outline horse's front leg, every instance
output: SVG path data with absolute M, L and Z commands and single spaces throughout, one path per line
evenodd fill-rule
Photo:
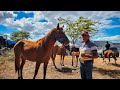
M 103 61 L 104 63 L 105 56 L 104 54 L 103 57 Z
M 33 79 L 35 79 L 36 76 L 38 72 L 40 66 L 40 62 L 36 62 L 35 72 L 34 75 Z
M 115 56 L 114 61 L 115 59 L 115 63 L 117 66 L 117 61 L 116 63 L 117 60 Z
M 78 56 L 76 56 L 76 68 L 78 65 Z
M 114 54 L 113 58 L 115 61 L 116 66 L 117 64 L 116 60 L 117 62 L 117 58 Z
M 64 61 L 65 55 L 63 55 L 63 60 L 62 58 L 63 62 L 63 67 L 64 65 Z
M 44 62 L 44 66 L 43 67 L 44 69 L 43 74 L 44 72 L 43 79 L 46 79 L 46 73 L 48 62 Z
M 110 64 L 110 59 L 111 55 L 108 55 L 109 62 Z

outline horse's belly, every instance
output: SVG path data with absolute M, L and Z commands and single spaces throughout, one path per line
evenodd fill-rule
M 43 63 L 49 60 L 50 59 L 50 55 L 49 57 L 46 55 L 40 56 L 42 55 L 31 55 L 29 56 L 27 55 L 22 56 L 27 60 L 35 62 L 37 61 Z M 45 58 L 45 56 L 46 56 L 46 57 Z
M 51 52 L 48 52 L 50 53 L 43 51 L 45 52 L 41 52 L 44 50 L 35 51 L 34 49 L 31 53 L 28 49 L 28 51 L 22 52 L 23 57 L 28 60 L 30 61 L 34 61 L 45 62 L 49 60 L 47 59 L 50 59 Z
M 31 61 L 36 61 L 37 58 L 35 54 L 33 53 L 23 53 L 22 56 L 23 58 L 28 60 Z
M 29 56 L 23 58 L 26 58 L 24 59 L 35 62 L 36 60 L 36 58 L 32 57 L 27 57 Z

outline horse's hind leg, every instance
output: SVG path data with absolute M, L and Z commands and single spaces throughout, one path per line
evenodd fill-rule
M 56 65 L 55 64 L 55 57 L 57 56 L 52 54 L 51 56 L 53 63 L 54 67 L 57 69 Z
M 38 72 L 40 66 L 40 62 L 36 62 L 35 72 L 34 75 L 33 79 L 35 79 L 36 76 Z
M 116 66 L 117 64 L 116 59 L 117 61 L 117 59 L 115 55 L 112 56 L 115 61 Z
M 44 72 L 43 79 L 47 78 L 46 77 L 46 73 L 48 62 L 45 62 L 44 65 L 44 69 L 43 74 Z
M 22 60 L 20 68 L 20 73 L 21 71 L 20 76 L 22 80 L 23 78 L 22 72 L 23 68 L 23 67 L 25 63 L 26 60 L 22 58 Z
M 16 73 L 18 70 L 18 79 L 20 79 L 20 70 L 19 72 L 20 68 L 20 58 L 19 57 L 15 57 L 15 67 Z
M 78 65 L 78 56 L 76 56 L 76 68 Z
M 52 59 L 54 67 L 57 69 L 56 65 L 55 64 L 55 59 Z

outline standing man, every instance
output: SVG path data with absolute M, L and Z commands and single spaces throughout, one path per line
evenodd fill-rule
M 90 41 L 89 36 L 90 38 L 88 31 L 87 32 L 86 30 L 82 32 L 82 40 L 83 40 L 81 45 L 79 49 L 80 49 L 80 74 L 82 79 L 92 79 L 93 64 L 94 60 L 93 62 L 94 58 L 97 58 L 98 56 L 97 50 L 97 46 L 92 42 Z

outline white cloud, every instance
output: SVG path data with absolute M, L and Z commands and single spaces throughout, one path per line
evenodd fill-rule
M 6 22 L 6 19 L 12 19 L 18 15 L 16 14 L 14 14 L 13 11 L 0 11 L 0 24 L 6 24 L 3 22 Z
M 120 27 L 120 25 L 111 25 L 112 20 L 107 20 L 108 18 L 113 17 L 119 17 L 120 19 L 120 11 L 23 11 L 21 12 L 29 13 L 33 13 L 35 17 L 23 18 L 19 20 L 14 21 L 14 17 L 15 17 L 18 15 L 13 13 L 15 12 L 11 11 L 0 11 L 0 24 L 10 27 L 16 28 L 15 27 L 19 30 L 25 30 L 30 32 L 32 36 L 36 38 L 36 34 L 37 35 L 43 36 L 46 33 L 53 28 L 56 27 L 57 23 L 58 23 L 57 20 L 58 17 L 61 17 L 65 18 L 70 16 L 72 20 L 76 20 L 79 16 L 82 16 L 93 20 L 98 21 L 102 23 L 103 24 L 99 25 L 99 30 L 102 30 L 104 28 L 111 28 Z M 42 19 L 44 19 L 48 20 L 48 22 L 44 22 L 44 23 L 38 21 Z M 101 36 L 105 36 L 107 35 L 103 35 L 105 34 L 101 32 L 97 35 L 101 37 Z M 104 37 L 108 39 L 110 38 Z M 43 33 L 44 31 L 45 33 Z M 99 37 L 98 39 L 100 39 Z M 102 37 L 101 39 L 103 39 Z
M 103 40 L 108 41 L 118 41 L 119 40 L 120 42 L 120 35 L 116 35 L 114 36 L 104 37 L 96 38 L 98 39 L 94 39 L 92 40 L 99 41 L 105 41 Z
M 41 19 L 44 19 L 44 16 L 42 12 L 40 11 L 34 11 L 33 14 L 34 12 L 33 22 L 37 22 Z

